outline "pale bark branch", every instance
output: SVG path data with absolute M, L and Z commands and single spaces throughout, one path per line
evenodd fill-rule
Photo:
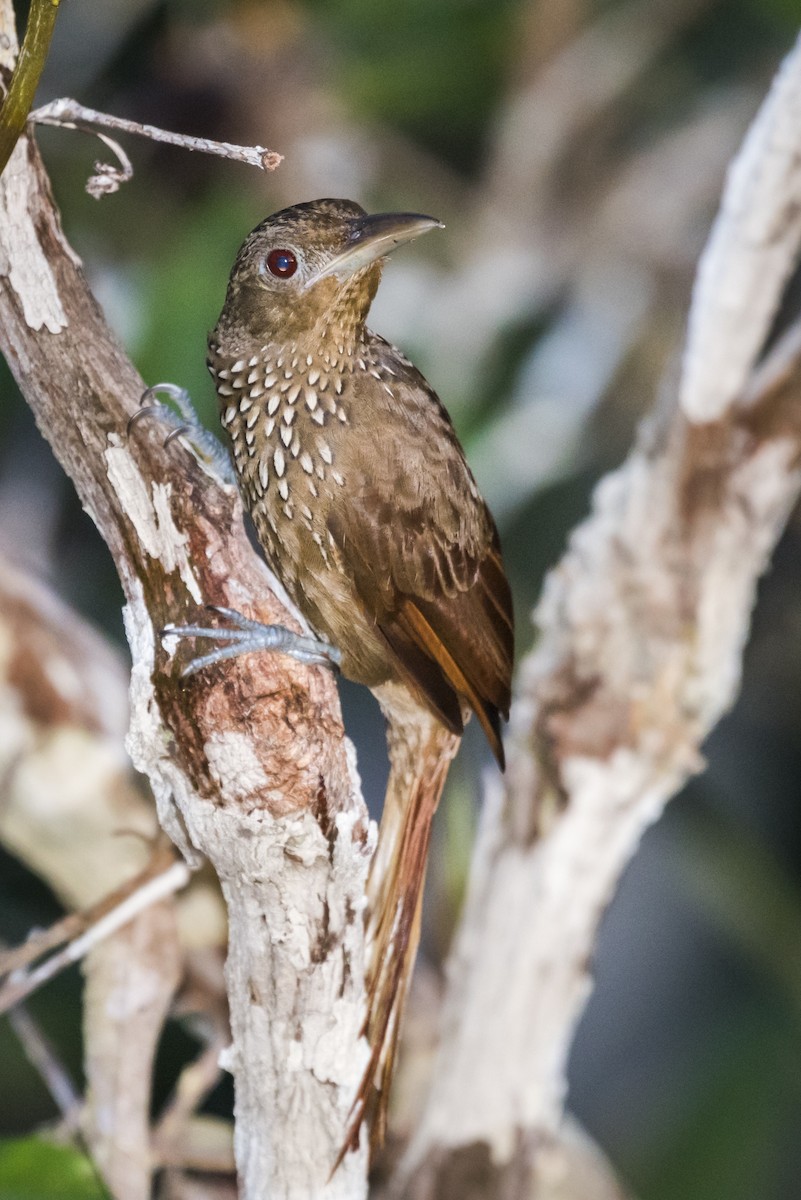
M 71 913 L 55 922 L 45 929 L 36 929 L 31 932 L 25 942 L 19 945 L 0 951 L 0 977 L 22 970 L 48 951 L 75 937 L 86 928 L 86 921 L 83 914 Z
M 211 1042 L 198 1058 L 188 1065 L 181 1073 L 172 1098 L 160 1117 L 153 1136 L 154 1149 L 160 1161 L 164 1163 L 187 1165 L 185 1143 L 193 1115 L 218 1082 L 221 1072 L 219 1057 L 224 1048 L 222 1043 L 216 1040 Z M 230 1168 L 232 1157 L 232 1146 L 229 1142 L 226 1169 Z
M 789 56 L 732 172 L 695 293 L 681 398 L 648 424 L 626 463 L 597 487 L 591 515 L 573 534 L 567 554 L 548 578 L 535 618 L 540 640 L 524 664 L 515 700 L 506 785 L 490 786 L 475 855 L 467 905 L 450 965 L 441 1044 L 427 1108 L 393 1194 L 430 1199 L 453 1194 L 453 1183 L 471 1162 L 486 1171 L 486 1194 L 586 1199 L 615 1188 L 601 1170 L 594 1186 L 569 1182 L 577 1154 L 565 1127 L 566 1067 L 571 1040 L 592 987 L 590 968 L 600 920 L 644 831 L 686 780 L 703 766 L 700 745 L 736 697 L 755 589 L 801 486 L 801 325 L 791 329 L 759 368 L 756 362 L 794 262 L 799 239 L 801 44 Z M 724 376 L 716 368 L 725 361 L 738 365 Z
M 164 450 L 159 429 L 139 427 L 129 440 L 124 431 L 145 387 L 103 320 L 62 232 L 35 145 L 21 138 L 0 182 L 0 336 L 4 353 L 46 436 L 111 550 L 127 596 L 126 625 L 133 657 L 129 749 L 137 767 L 149 776 L 163 826 L 191 862 L 206 855 L 219 875 L 229 915 L 228 982 L 233 1044 L 227 1060 L 236 1082 L 236 1150 L 243 1194 L 249 1200 L 299 1196 L 358 1197 L 365 1193 L 367 1148 L 348 1155 L 333 1179 L 329 1179 L 368 1051 L 361 1035 L 364 1005 L 362 908 L 371 841 L 352 750 L 344 740 L 334 680 L 323 668 L 307 668 L 279 655 L 250 656 L 183 682 L 156 635 L 167 622 L 194 617 L 199 604 L 209 602 L 236 608 L 265 621 L 298 624 L 275 597 L 269 572 L 249 548 L 238 497 L 209 478 L 178 445 Z M 11 4 L 5 0 L 0 11 L 0 32 L 13 35 Z
M 82 1126 L 88 1147 L 115 1200 L 151 1200 L 153 1166 L 150 1108 L 156 1052 L 183 970 L 182 955 L 178 952 L 175 906 L 169 899 L 150 905 L 139 917 L 125 924 L 114 937 L 92 949 L 86 961 L 83 1019 L 84 1037 L 84 1063 L 87 1085 Z M 185 863 L 176 863 L 173 869 L 185 867 Z
M 135 919 L 140 914 L 186 885 L 190 877 L 190 870 L 184 861 L 173 863 L 164 870 L 141 881 L 135 881 L 135 886 L 125 889 L 128 894 L 111 908 L 104 904 L 102 914 L 93 921 L 85 922 L 85 930 L 39 964 L 27 970 L 13 972 L 10 979 L 0 988 L 0 1013 L 6 1012 L 49 982 L 70 965 L 80 961 L 98 945 Z
M 801 155 L 798 132 L 801 121 L 801 52 L 797 46 L 783 64 L 739 152 L 729 169 L 720 209 L 698 269 L 689 322 L 679 399 L 690 420 L 700 423 L 718 420 L 745 390 L 758 353 L 763 346 L 801 246 Z
M 0 840 L 47 883 L 66 905 L 77 910 L 17 948 L 0 954 L 0 974 L 16 973 L 0 992 L 11 1000 L 43 983 L 85 951 L 84 1058 L 87 1096 L 78 1113 L 87 1144 L 117 1200 L 147 1200 L 151 1190 L 150 1104 L 153 1067 L 162 1028 L 184 968 L 184 953 L 178 937 L 179 907 L 190 917 L 200 900 L 214 913 L 217 900 L 205 881 L 176 903 L 171 895 L 153 904 L 152 878 L 175 866 L 175 852 L 165 844 L 153 852 L 157 828 L 152 804 L 135 781 L 123 747 L 127 718 L 127 675 L 120 657 L 42 584 L 1 559 L 0 570 Z M 65 951 L 27 972 L 25 968 L 65 941 L 73 943 Z M 127 924 L 114 932 L 127 907 Z M 180 862 L 178 871 L 185 882 L 187 866 Z

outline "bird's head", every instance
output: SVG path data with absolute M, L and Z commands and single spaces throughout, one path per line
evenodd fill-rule
M 357 204 L 349 200 L 323 199 L 288 207 L 263 220 L 241 246 L 229 279 L 227 298 L 215 333 L 226 342 L 283 344 L 326 329 L 345 335 L 358 331 L 363 325 L 381 277 L 383 258 L 399 246 L 442 224 L 431 217 L 410 213 L 385 213 L 369 215 Z

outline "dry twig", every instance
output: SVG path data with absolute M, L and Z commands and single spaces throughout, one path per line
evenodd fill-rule
M 197 151 L 270 171 L 276 169 L 283 159 L 281 154 L 261 146 L 245 146 L 166 131 L 154 126 L 117 117 L 88 108 L 69 98 L 60 98 L 31 112 L 29 121 L 34 124 L 47 125 L 95 134 L 112 152 L 118 160 L 118 166 L 98 162 L 86 186 L 87 193 L 97 199 L 117 191 L 120 185 L 133 177 L 133 169 L 130 160 L 117 142 L 99 131 L 103 129 L 145 137 L 149 140 L 191 151 Z
M 60 1112 L 67 1129 L 72 1132 L 78 1130 L 82 1103 L 81 1098 L 66 1068 L 38 1023 L 23 1006 L 19 1005 L 9 1011 L 8 1019 L 12 1029 L 23 1047 L 29 1060 L 38 1072 Z
M 41 963 L 27 970 L 17 970 L 0 989 L 0 1013 L 7 1011 L 29 996 L 67 967 L 79 961 L 101 942 L 123 927 L 148 908 L 185 886 L 189 881 L 191 870 L 184 861 L 171 861 L 169 866 L 156 873 L 151 869 L 121 889 L 119 894 L 102 902 L 91 915 L 84 914 L 82 919 L 83 931 L 64 946 Z M 163 855 L 159 855 L 156 861 L 163 861 Z

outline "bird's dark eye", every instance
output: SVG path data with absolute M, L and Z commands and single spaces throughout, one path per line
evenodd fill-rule
M 296 272 L 298 264 L 296 257 L 290 249 L 275 248 L 269 253 L 266 260 L 267 269 L 275 276 L 281 278 L 291 277 Z

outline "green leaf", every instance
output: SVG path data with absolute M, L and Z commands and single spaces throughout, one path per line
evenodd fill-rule
M 104 1200 L 107 1195 L 89 1159 L 74 1148 L 57 1145 L 35 1137 L 0 1141 L 0 1200 L 73 1200 Z

